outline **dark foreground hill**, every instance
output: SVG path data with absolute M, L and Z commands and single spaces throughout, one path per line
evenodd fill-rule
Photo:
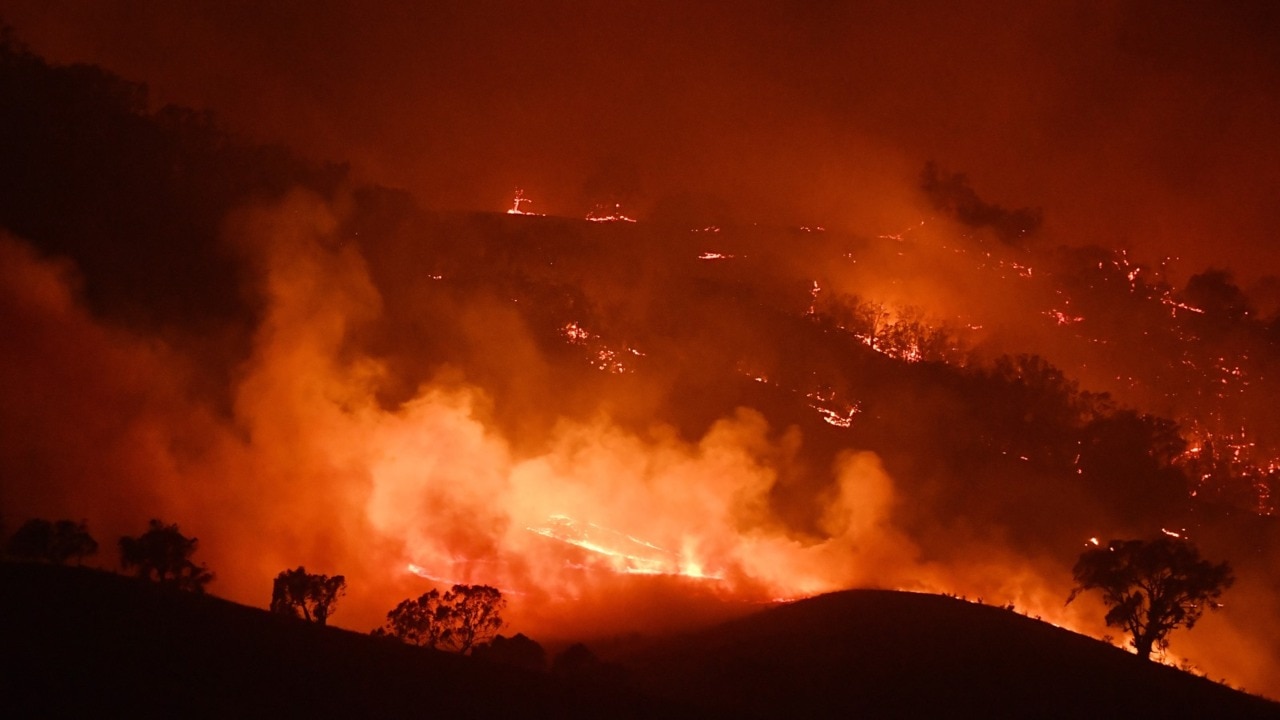
M 1122 650 L 1003 609 L 940 596 L 886 591 L 859 590 L 831 594 L 773 609 L 684 637 L 661 640 L 645 648 L 624 653 L 634 685 L 723 714 L 739 717 L 1065 717 L 1280 717 L 1279 705 L 1184 672 L 1141 659 Z
M 95 570 L 34 565 L 0 565 L 0 718 L 112 717 L 201 718 L 376 718 L 427 717 L 472 718 L 591 718 L 692 717 L 669 704 L 653 702 L 617 687 L 592 686 L 337 629 L 319 627 L 213 597 L 181 593 Z
M 658 641 L 620 655 L 632 687 L 569 681 L 438 652 L 422 650 L 344 630 L 316 627 L 211 597 L 177 593 L 98 571 L 33 565 L 0 565 L 0 634 L 3 656 L 0 717 L 426 717 L 793 717 L 974 716 L 997 717 L 1280 717 L 1280 706 L 1136 657 L 1102 644 L 1002 610 L 939 597 L 875 591 L 837 593 L 781 607 L 697 633 Z

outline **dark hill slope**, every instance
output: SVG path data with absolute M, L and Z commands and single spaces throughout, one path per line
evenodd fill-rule
M 938 596 L 885 591 L 849 591 L 831 594 L 777 608 L 684 637 L 665 640 L 621 656 L 639 687 L 742 717 L 1238 717 L 1280 717 L 1280 705 L 1135 656 L 1099 642 L 1005 610 Z
M 619 689 L 561 682 L 556 678 L 333 628 L 323 628 L 211 597 L 176 592 L 100 571 L 33 565 L 0 565 L 0 668 L 0 718 L 96 717 L 343 718 L 449 717 L 681 717 L 677 707 L 649 701 Z

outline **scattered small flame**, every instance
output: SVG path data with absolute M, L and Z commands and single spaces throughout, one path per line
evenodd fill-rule
M 860 403 L 854 403 L 850 405 L 835 403 L 835 393 L 830 391 L 825 392 L 815 391 L 805 396 L 811 400 L 809 406 L 818 412 L 823 420 L 829 424 L 841 428 L 848 428 L 852 426 L 854 417 L 862 411 Z M 829 406 L 836 405 L 836 410 Z
M 1050 310 L 1043 313 L 1047 316 L 1053 319 L 1059 325 L 1068 325 L 1080 323 L 1086 319 L 1082 316 L 1071 315 L 1061 310 Z
M 517 188 L 514 193 L 513 206 L 507 210 L 507 214 L 517 215 L 534 216 L 540 217 L 544 215 L 540 213 L 534 213 L 522 210 L 520 205 L 533 203 L 531 199 L 525 197 L 523 189 Z
M 600 223 L 607 222 L 624 222 L 633 223 L 638 222 L 633 218 L 629 217 L 622 212 L 620 203 L 615 203 L 613 208 L 607 210 L 601 205 L 597 205 L 585 218 L 587 221 Z
M 583 344 L 590 339 L 593 335 L 576 322 L 570 322 L 561 329 L 561 333 L 571 344 Z
M 620 351 L 605 346 L 599 336 L 587 330 L 576 321 L 568 323 L 560 329 L 560 334 L 570 344 L 589 348 L 588 360 L 596 369 L 616 374 L 635 372 L 631 361 L 647 356 L 644 352 L 627 345 Z

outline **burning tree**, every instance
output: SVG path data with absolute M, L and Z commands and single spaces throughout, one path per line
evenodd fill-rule
M 308 573 L 302 565 L 295 569 L 282 571 L 274 580 L 270 608 L 271 612 L 301 618 L 309 622 L 325 625 L 329 616 L 333 613 L 338 599 L 346 592 L 345 578 L 341 575 L 330 576 Z
M 1206 608 L 1215 609 L 1221 606 L 1215 601 L 1235 580 L 1227 562 L 1217 564 L 1201 559 L 1195 546 L 1186 540 L 1170 537 L 1162 537 L 1152 541 L 1132 540 L 1112 540 L 1105 546 L 1091 547 L 1081 554 L 1073 570 L 1077 586 L 1067 599 L 1069 604 L 1083 591 L 1097 589 L 1102 591 L 1104 601 L 1110 608 L 1104 619 L 1108 626 L 1121 627 L 1132 635 L 1132 644 L 1140 658 L 1149 658 L 1154 647 L 1164 648 L 1168 646 L 1167 635 L 1178 626 L 1193 627 Z
M 503 623 L 499 613 L 506 605 L 500 591 L 490 586 L 455 584 L 451 590 L 442 595 L 436 588 L 416 599 L 407 599 L 388 613 L 386 625 L 374 631 L 375 635 L 393 637 L 410 644 L 467 653 L 473 646 L 493 639 Z
M 6 548 L 9 555 L 17 559 L 32 560 L 63 564 L 74 558 L 79 564 L 86 556 L 96 553 L 99 546 L 87 530 L 87 523 L 68 520 L 51 521 L 37 518 L 25 522 L 11 537 Z
M 213 574 L 203 565 L 197 565 L 189 559 L 194 553 L 198 542 L 196 538 L 188 538 L 181 534 L 176 524 L 166 525 L 158 519 L 151 519 L 148 531 L 138 537 L 122 536 L 119 541 L 122 565 L 125 570 L 134 569 L 139 578 L 152 580 L 181 589 L 202 593 L 205 587 L 213 578 Z

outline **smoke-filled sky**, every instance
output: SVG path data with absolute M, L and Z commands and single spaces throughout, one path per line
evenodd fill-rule
M 561 2 L 161 2 L 10 0 L 3 16 L 35 51 L 57 62 L 88 61 L 149 84 L 154 101 L 211 108 L 227 123 L 262 140 L 280 141 L 322 160 L 350 161 L 362 177 L 409 189 L 430 206 L 499 210 L 517 185 L 525 188 L 537 211 L 580 216 L 595 202 L 619 199 L 642 216 L 677 196 L 727 204 L 741 220 L 818 223 L 867 233 L 898 230 L 926 216 L 914 187 L 927 160 L 968 176 L 978 193 L 1005 206 L 1044 208 L 1045 234 L 1056 242 L 1131 247 L 1147 262 L 1179 255 L 1179 275 L 1225 265 L 1247 283 L 1280 265 L 1274 238 L 1280 219 L 1280 9 L 1273 3 L 1108 2 L 1104 3 L 944 2 L 773 3 Z

